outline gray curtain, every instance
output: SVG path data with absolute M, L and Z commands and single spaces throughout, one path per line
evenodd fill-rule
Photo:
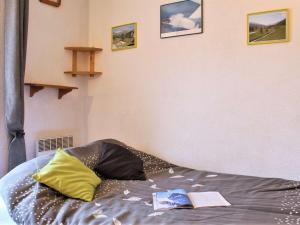
M 18 165 L 26 161 L 26 153 L 24 135 L 24 80 L 26 56 L 27 35 L 28 21 L 28 16 L 29 0 L 5 0 L 5 49 L 4 53 L 5 67 L 5 114 L 9 138 L 9 156 L 8 169 L 11 170 Z

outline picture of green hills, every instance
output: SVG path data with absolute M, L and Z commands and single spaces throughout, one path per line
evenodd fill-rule
M 112 28 L 112 50 L 119 50 L 132 48 L 136 47 L 136 24 L 134 23 L 130 24 L 128 24 Z
M 248 40 L 249 44 L 276 42 L 286 41 L 288 38 L 288 11 L 284 10 L 285 11 L 276 11 L 250 15 L 248 17 L 248 36 L 249 34 Z

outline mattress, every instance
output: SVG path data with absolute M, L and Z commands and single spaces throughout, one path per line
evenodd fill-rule
M 282 224 L 300 224 L 300 182 L 273 178 L 264 178 L 217 173 L 206 171 L 200 171 L 174 165 L 150 155 L 125 146 L 144 161 L 144 169 L 147 177 L 147 181 L 134 181 L 104 180 L 97 189 L 94 201 L 86 202 L 66 197 L 42 184 L 35 182 L 30 176 L 48 163 L 52 156 L 42 156 L 21 165 L 0 180 L 0 192 L 9 210 L 11 218 L 18 224 L 55 224 L 59 225 L 76 224 L 111 224 L 116 225 L 139 224 L 170 224 L 174 225 L 195 224 L 209 224 L 214 225 L 235 224 L 239 225 Z M 191 209 L 178 209 L 162 211 L 154 211 L 152 203 L 152 193 L 177 188 L 182 188 L 189 192 L 219 191 L 233 206 Z M 123 144 L 113 140 L 102 140 L 83 147 L 70 149 L 69 153 L 77 157 L 89 167 L 93 169 L 97 163 L 101 150 L 101 145 L 103 141 Z

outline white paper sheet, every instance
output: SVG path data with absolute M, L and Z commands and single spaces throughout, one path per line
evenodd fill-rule
M 189 192 L 188 195 L 194 207 L 194 208 L 207 207 L 226 206 L 230 206 L 231 204 L 218 192 Z

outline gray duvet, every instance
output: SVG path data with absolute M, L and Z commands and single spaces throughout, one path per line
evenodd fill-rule
M 7 205 L 12 219 L 18 224 L 56 224 L 60 225 L 75 224 L 97 224 L 130 225 L 157 224 L 179 225 L 190 224 L 221 224 L 253 225 L 262 224 L 300 224 L 300 182 L 277 179 L 272 179 L 215 173 L 204 171 L 199 171 L 173 165 L 154 157 L 127 147 L 144 160 L 144 167 L 147 177 L 147 181 L 130 181 L 104 180 L 97 189 L 94 202 L 86 202 L 66 197 L 42 184 L 35 182 L 30 176 L 44 166 L 51 159 L 52 155 L 39 157 L 23 164 L 12 171 L 0 180 L 0 192 Z M 177 209 L 165 211 L 154 211 L 152 204 L 152 192 L 163 191 L 175 188 L 183 188 L 189 192 L 219 191 L 232 205 L 228 207 L 201 208 L 195 209 Z M 76 156 L 93 170 L 98 160 L 101 150 L 101 140 L 86 146 L 68 150 L 70 154 Z M 115 140 L 104 140 L 116 143 Z

